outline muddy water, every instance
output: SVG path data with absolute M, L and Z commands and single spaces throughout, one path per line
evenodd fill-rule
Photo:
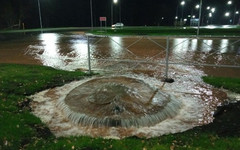
M 39 64 L 67 70 L 73 70 L 79 68 L 87 69 L 88 61 L 87 39 L 83 34 L 75 33 L 44 33 L 42 34 L 29 36 L 25 36 L 20 39 L 0 41 L 0 63 Z M 137 65 L 138 70 L 151 70 L 153 73 L 159 66 L 155 63 L 165 64 L 165 50 L 167 46 L 166 38 L 162 37 L 114 37 L 108 38 L 90 37 L 91 58 L 92 68 L 95 69 L 101 69 L 120 70 L 118 69 L 135 70 Z M 216 67 L 203 66 L 200 64 L 211 65 L 223 65 L 240 66 L 240 42 L 238 38 L 202 38 L 198 39 L 194 38 L 170 38 L 169 43 L 169 59 L 175 68 L 180 64 L 190 64 L 194 63 L 199 70 L 203 70 L 207 75 L 234 77 L 240 77 L 240 68 Z

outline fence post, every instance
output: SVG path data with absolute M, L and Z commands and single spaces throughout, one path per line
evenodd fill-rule
M 168 74 L 169 60 L 169 35 L 167 38 L 166 52 L 166 65 L 165 74 L 165 78 L 168 79 Z
M 88 62 L 89 74 L 91 74 L 91 62 L 90 49 L 89 36 L 87 36 L 87 40 L 88 52 Z

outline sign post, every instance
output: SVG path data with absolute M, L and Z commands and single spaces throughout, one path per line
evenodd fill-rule
M 101 30 L 102 28 L 102 22 L 105 22 L 105 27 L 106 29 L 106 24 L 107 18 L 105 17 L 101 17 L 99 18 Z

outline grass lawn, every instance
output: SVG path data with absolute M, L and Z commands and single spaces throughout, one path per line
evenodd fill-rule
M 165 36 L 181 36 L 185 35 L 192 36 L 196 36 L 197 32 L 197 28 L 187 27 L 181 28 L 183 27 L 176 27 L 170 26 L 166 27 L 162 26 L 149 26 L 145 27 L 141 26 L 136 26 L 130 27 L 132 26 L 127 26 L 122 29 L 113 29 L 109 27 L 106 28 L 106 29 L 98 27 L 94 27 L 94 29 L 92 32 L 90 27 L 68 27 L 48 28 L 43 28 L 42 30 L 44 33 L 53 32 L 63 32 L 78 31 L 82 31 L 93 34 L 98 35 L 144 35 Z M 239 36 L 240 34 L 240 26 L 232 28 L 217 28 L 213 29 L 201 28 L 200 29 L 199 35 L 214 36 Z M 1 38 L 1 33 L 3 37 L 4 36 L 9 36 L 9 34 L 16 36 L 19 34 L 21 35 L 24 33 L 28 34 L 31 33 L 40 33 L 41 29 L 39 28 L 35 28 L 37 29 L 14 30 L 0 30 L 0 40 Z
M 204 82 L 208 83 L 218 88 L 222 88 L 227 89 L 234 92 L 239 93 L 240 93 L 240 78 L 234 78 L 218 77 L 203 77 Z
M 181 133 L 169 135 L 148 139 L 141 139 L 136 137 L 132 137 L 121 140 L 112 140 L 99 138 L 81 137 L 56 138 L 40 120 L 40 119 L 31 114 L 31 109 L 29 105 L 30 100 L 25 97 L 48 88 L 59 86 L 71 81 L 83 79 L 82 78 L 87 75 L 79 71 L 73 72 L 58 70 L 48 67 L 29 65 L 0 64 L 0 149 L 35 149 L 49 149 L 53 150 L 60 149 L 98 150 L 110 149 L 115 150 L 179 150 L 191 149 L 194 150 L 207 150 L 211 149 L 226 150 L 235 150 L 240 149 L 240 122 L 239 117 L 240 107 L 240 103 L 232 104 L 220 108 L 220 110 L 213 123 L 202 127 L 197 127 L 191 130 Z

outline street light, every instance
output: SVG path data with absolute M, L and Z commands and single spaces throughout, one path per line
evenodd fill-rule
M 226 12 L 225 15 L 225 17 L 228 17 L 226 18 L 230 17 L 230 12 Z M 231 23 L 231 19 L 229 22 Z
M 41 8 L 40 4 L 39 0 L 38 0 L 38 4 L 39 14 L 39 19 L 40 23 L 41 33 L 43 33 L 42 26 L 42 20 L 41 15 L 41 11 L 40 6 Z
M 209 13 L 209 17 L 211 18 L 212 17 L 212 13 Z
M 111 4 L 111 24 L 113 24 L 113 4 L 117 4 L 118 2 L 118 0 L 113 0 Z M 120 19 L 121 21 L 121 17 L 120 15 Z
M 233 4 L 232 3 L 232 1 L 231 0 L 226 3 L 229 5 Z
M 200 5 L 198 4 L 194 7 L 197 9 L 199 9 Z
M 183 13 L 185 2 L 186 1 L 182 1 L 180 4 L 182 5 L 182 13 L 181 22 L 183 19 Z
M 230 15 L 229 11 L 228 13 L 227 11 L 225 14 L 225 17 L 229 17 Z
M 240 14 L 239 13 L 239 12 L 238 10 L 237 12 L 235 7 L 235 11 L 233 18 L 233 24 L 235 24 L 236 15 Z
M 217 10 L 214 8 L 212 8 L 211 11 L 213 13 Z
M 202 6 L 202 0 L 200 0 L 200 4 L 199 9 L 200 7 L 199 12 L 199 18 L 198 23 L 197 36 L 199 35 L 200 25 L 201 20 Z
M 93 18 L 92 5 L 92 0 L 90 0 L 90 6 L 91 18 L 91 30 L 93 30 Z

